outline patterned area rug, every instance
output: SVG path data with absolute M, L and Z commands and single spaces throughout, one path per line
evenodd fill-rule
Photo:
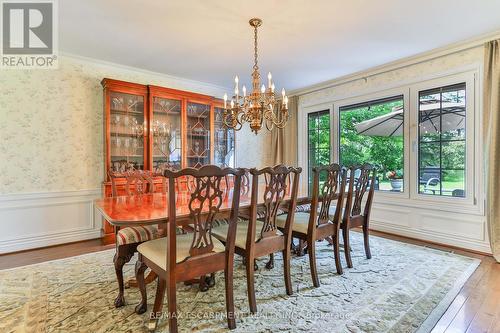
M 364 256 L 361 235 L 353 233 L 353 269 L 345 269 L 343 276 L 336 275 L 332 250 L 324 241 L 317 244 L 318 267 L 321 285 L 318 289 L 312 287 L 307 256 L 292 258 L 292 280 L 295 294 L 287 296 L 285 292 L 281 257 L 277 255 L 274 270 L 264 269 L 265 259 L 260 260 L 256 280 L 258 315 L 248 314 L 245 271 L 238 257 L 235 267 L 235 300 L 237 315 L 237 328 L 234 332 L 399 332 L 429 331 L 445 310 L 466 280 L 478 266 L 479 260 L 371 236 L 373 259 L 367 260 Z M 8 270 L 0 271 L 0 332 L 146 332 L 147 313 L 141 316 L 134 314 L 134 307 L 139 301 L 138 289 L 126 289 L 126 306 L 116 310 L 113 305 L 117 288 L 112 261 L 114 249 L 90 254 Z M 215 332 L 226 331 L 223 275 L 218 274 L 215 287 L 204 293 L 193 286 L 178 285 L 179 330 L 188 332 L 192 331 Z M 151 310 L 156 284 L 151 284 L 147 290 Z M 168 332 L 167 321 L 161 319 L 157 332 Z M 133 261 L 126 266 L 126 276 L 133 276 Z

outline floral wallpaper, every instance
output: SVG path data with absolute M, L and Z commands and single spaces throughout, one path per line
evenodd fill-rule
M 214 86 L 133 69 L 121 66 L 95 62 L 83 59 L 62 56 L 59 70 L 0 70 L 0 194 L 29 193 L 96 189 L 100 188 L 104 173 L 103 167 L 103 96 L 100 81 L 105 77 L 147 84 L 152 84 L 193 91 L 213 95 L 223 95 L 223 90 Z M 239 143 L 244 145 L 246 141 L 240 136 Z
M 257 135 L 251 131 L 248 124 L 244 124 L 243 128 L 237 132 L 235 137 L 236 145 L 236 167 L 254 168 L 261 168 L 273 165 L 271 138 L 271 132 L 264 127 Z

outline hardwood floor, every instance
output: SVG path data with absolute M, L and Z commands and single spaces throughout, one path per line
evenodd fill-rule
M 458 249 L 399 236 L 372 231 L 373 235 L 400 241 L 456 253 L 480 259 L 482 263 L 468 280 L 432 331 L 434 333 L 454 333 L 465 332 L 470 333 L 483 332 L 500 333 L 500 265 L 490 256 Z M 78 255 L 114 248 L 114 245 L 102 245 L 100 240 L 89 240 L 80 242 L 4 255 L 0 255 L 0 269 L 5 269 Z
M 83 241 L 37 249 L 17 252 L 9 254 L 0 255 L 0 270 L 38 263 L 53 260 L 94 252 L 115 248 L 115 244 L 107 245 L 102 245 L 100 238 L 93 240 Z

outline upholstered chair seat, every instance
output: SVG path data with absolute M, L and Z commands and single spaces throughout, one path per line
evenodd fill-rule
M 292 225 L 292 230 L 297 232 L 306 233 L 307 233 L 308 226 L 309 220 L 309 213 L 300 212 L 296 212 L 294 218 L 294 222 Z M 287 215 L 280 215 L 282 216 L 277 216 L 276 221 L 276 225 L 281 228 L 284 228 L 286 223 L 287 217 Z
M 247 220 L 239 220 L 237 227 L 236 233 L 235 246 L 242 249 L 246 249 L 247 234 L 249 221 Z M 212 229 L 212 235 L 221 240 L 225 242 L 227 237 L 227 234 L 229 226 L 228 224 L 222 224 L 217 227 Z M 256 226 L 255 241 L 257 241 L 261 238 L 260 232 L 263 226 L 263 222 L 256 220 Z M 277 231 L 277 235 L 283 235 L 278 229 Z
M 307 204 L 297 205 L 296 208 L 296 212 L 309 212 L 310 210 L 310 208 L 311 204 L 309 203 Z
M 309 213 L 311 209 L 310 206 L 312 205 L 308 204 L 304 204 L 302 205 L 297 205 L 296 210 L 294 210 L 298 213 L 299 212 Z M 330 205 L 329 210 L 329 215 L 332 219 L 335 213 L 336 207 L 335 205 L 334 205 Z M 318 209 L 318 214 L 321 208 L 319 206 Z M 344 208 L 342 208 L 342 213 L 344 210 Z M 286 215 L 286 212 L 285 213 Z
M 147 226 L 126 227 L 118 231 L 116 236 L 118 246 L 123 245 L 144 242 L 155 239 L 159 237 L 159 230 L 158 225 L 145 225 Z
M 162 269 L 166 270 L 167 246 L 166 236 L 142 243 L 137 247 L 137 251 L 148 258 Z M 189 253 L 193 239 L 193 234 L 183 234 L 181 235 L 177 235 L 176 240 L 176 263 L 181 263 L 192 255 Z M 215 253 L 220 253 L 225 251 L 225 246 L 217 239 L 213 238 L 213 243 L 214 247 L 212 251 Z

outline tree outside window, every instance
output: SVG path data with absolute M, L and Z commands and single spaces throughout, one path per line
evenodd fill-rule
M 339 139 L 340 154 L 339 159 L 340 163 L 345 166 L 368 163 L 373 164 L 377 167 L 377 180 L 375 186 L 377 190 L 400 192 L 404 191 L 404 138 L 403 134 L 404 124 L 403 95 L 394 97 L 341 107 L 339 113 L 340 121 L 339 128 L 340 132 Z

